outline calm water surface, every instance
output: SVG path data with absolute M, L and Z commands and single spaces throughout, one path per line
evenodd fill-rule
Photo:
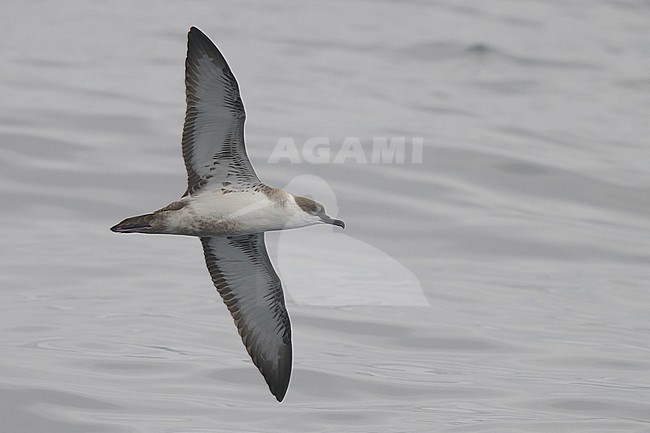
M 645 432 L 650 430 L 650 236 L 650 126 L 650 4 L 646 1 L 476 1 L 292 2 L 282 0 L 227 2 L 4 2 L 0 16 L 0 200 L 2 204 L 0 231 L 0 432 L 83 432 Z M 297 193 L 310 192 L 348 225 L 345 231 L 319 227 L 268 236 L 270 253 L 285 283 L 294 331 L 295 372 L 285 402 L 277 405 L 243 349 L 230 317 L 211 284 L 197 239 L 159 236 L 116 236 L 107 228 L 125 217 L 161 207 L 184 192 L 185 174 L 179 150 L 184 106 L 183 79 L 186 33 L 190 25 L 200 26 L 222 49 L 239 81 L 248 114 L 247 135 L 250 156 L 262 180 Z M 375 137 L 424 137 L 423 163 L 363 164 L 351 157 L 343 163 L 268 162 L 279 140 L 291 138 L 300 152 L 311 137 L 327 137 L 334 156 L 348 137 L 358 137 L 368 153 Z

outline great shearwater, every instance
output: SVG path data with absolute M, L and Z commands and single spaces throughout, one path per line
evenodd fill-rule
M 187 235 L 200 237 L 206 262 L 214 284 L 231 314 L 250 357 L 264 377 L 272 394 L 281 402 L 288 388 L 292 366 L 291 328 L 280 280 L 267 254 L 264 238 L 264 231 L 289 229 L 324 223 L 344 227 L 344 221 L 328 217 L 322 204 L 305 197 L 296 196 L 260 182 L 246 154 L 244 139 L 245 113 L 237 82 L 222 54 L 206 35 L 192 26 L 188 34 L 188 48 L 185 66 L 186 110 L 182 139 L 182 151 L 188 176 L 187 189 L 181 198 L 152 213 L 128 218 L 111 228 L 113 232 Z

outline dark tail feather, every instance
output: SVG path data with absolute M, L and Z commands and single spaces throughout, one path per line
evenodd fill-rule
M 119 233 L 152 233 L 152 228 L 151 223 L 156 215 L 153 214 L 147 214 L 129 218 L 110 228 L 111 231 Z

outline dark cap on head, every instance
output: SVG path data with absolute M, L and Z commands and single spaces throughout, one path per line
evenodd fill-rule
M 325 213 L 325 209 L 323 205 L 311 199 L 304 197 L 298 196 L 294 196 L 295 201 L 302 210 L 306 213 L 317 216 L 324 223 L 335 225 L 345 229 L 345 223 L 341 220 L 335 219 L 330 217 Z

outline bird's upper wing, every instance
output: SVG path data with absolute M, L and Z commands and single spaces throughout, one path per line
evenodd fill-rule
M 283 399 L 289 384 L 292 364 L 292 350 L 290 321 L 285 305 L 283 292 L 280 280 L 273 268 L 266 250 L 263 233 L 258 234 L 226 237 L 201 237 L 207 266 L 215 286 L 233 317 L 243 342 L 254 363 L 263 375 L 271 391 L 279 402 Z
M 193 26 L 188 33 L 188 47 L 185 76 L 187 106 L 182 139 L 182 150 L 188 175 L 188 186 L 185 195 L 192 195 L 204 188 L 218 189 L 224 186 L 236 187 L 257 183 L 259 180 L 247 156 L 244 140 L 244 131 L 245 113 L 237 82 L 223 56 L 206 35 Z

